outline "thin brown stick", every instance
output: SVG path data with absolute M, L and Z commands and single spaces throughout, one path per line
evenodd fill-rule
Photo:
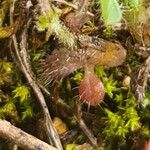
M 88 8 L 89 2 L 89 0 L 81 0 L 83 1 L 79 0 L 78 3 L 78 11 L 81 12 L 86 11 L 86 13 Z
M 55 148 L 42 141 L 31 135 L 12 125 L 7 121 L 3 120 L 0 119 L 0 137 L 4 138 L 16 144 L 22 148 L 28 150 L 59 150 Z
M 35 93 L 39 102 L 40 103 L 43 110 L 44 117 L 45 119 L 46 129 L 49 140 L 50 143 L 55 146 L 60 150 L 63 150 L 62 144 L 61 144 L 59 136 L 55 128 L 54 128 L 52 120 L 50 115 L 49 112 L 48 108 L 46 104 L 45 99 L 41 90 L 36 82 L 35 77 L 34 79 L 34 74 L 31 68 L 30 62 L 28 58 L 27 50 L 27 30 L 30 20 L 29 20 L 26 25 L 24 25 L 21 35 L 21 41 L 18 45 L 17 40 L 17 39 L 15 35 L 12 35 L 12 37 L 10 41 L 11 47 L 9 48 L 11 48 L 13 44 L 14 49 L 14 53 L 11 49 L 11 51 L 16 57 L 18 63 L 20 67 L 19 67 L 25 76 L 30 85 Z M 11 22 L 13 25 L 13 18 L 11 18 Z M 11 10 L 11 13 L 13 13 L 13 7 Z M 13 15 L 10 16 L 13 17 Z
M 150 72 L 150 56 L 149 56 L 141 67 L 138 73 L 137 80 L 137 85 L 135 85 L 136 87 L 135 91 L 135 95 L 139 103 L 143 103 L 145 95 L 146 85 L 147 87 L 148 76 Z
M 22 35 L 22 39 L 20 45 L 20 49 L 21 49 L 20 53 L 21 53 L 19 57 L 21 57 L 21 60 L 26 69 L 24 70 L 23 71 L 29 83 L 33 89 L 42 107 L 46 121 L 46 127 L 48 132 L 48 136 L 50 136 L 49 140 L 51 141 L 51 145 L 52 144 L 61 150 L 62 149 L 63 149 L 61 144 L 59 136 L 55 128 L 54 128 L 52 120 L 50 115 L 49 112 L 48 108 L 45 102 L 45 99 L 39 87 L 33 77 L 33 74 L 32 69 L 31 69 L 29 60 L 27 56 L 27 52 L 25 46 L 26 46 L 26 42 L 24 41 L 26 41 L 25 36 L 26 38 L 26 34 L 25 31 Z
M 97 140 L 89 129 L 86 125 L 83 119 L 81 117 L 80 120 L 78 120 L 79 127 L 83 130 L 81 131 L 84 131 L 84 133 L 88 138 L 93 146 L 97 146 Z
M 87 137 L 93 146 L 96 146 L 97 145 L 97 141 L 96 136 L 95 138 L 93 134 L 87 126 L 82 118 L 81 113 L 80 116 L 77 116 L 74 112 L 73 116 L 74 115 L 77 122 L 80 128 Z M 63 109 L 69 112 L 72 112 L 72 110 L 70 106 L 63 102 L 64 101 L 59 98 L 57 101 L 57 104 L 59 104 L 65 108 Z M 41 88 L 45 94 L 47 94 L 49 96 L 51 95 L 49 91 L 42 85 L 39 83 L 38 83 Z
M 54 1 L 65 4 L 66 5 L 71 7 L 76 10 L 78 9 L 78 6 L 69 2 L 68 2 L 64 0 L 51 0 Z M 87 15 L 92 16 L 90 17 L 94 17 L 94 14 L 88 11 L 87 10 Z

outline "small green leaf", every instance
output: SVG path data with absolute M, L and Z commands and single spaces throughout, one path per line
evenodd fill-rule
M 122 102 L 123 100 L 123 94 L 121 92 L 120 94 L 116 94 L 115 96 L 115 100 L 118 102 Z
M 13 32 L 13 28 L 11 27 L 0 27 L 0 39 L 6 38 L 10 37 Z
M 132 132 L 135 131 L 141 127 L 141 125 L 139 123 L 139 118 L 132 118 L 130 119 L 129 119 L 125 126 L 125 127 L 129 128 Z
M 147 106 L 150 106 L 150 93 L 146 93 L 145 95 L 144 102 L 143 101 L 142 105 L 145 109 Z
M 35 61 L 33 62 L 40 60 L 43 56 L 43 54 L 41 53 L 38 53 L 34 54 L 34 55 L 32 59 L 32 61 Z
M 30 96 L 30 93 L 28 87 L 24 85 L 22 85 L 18 86 L 13 92 L 14 94 L 14 98 L 19 98 L 20 99 L 20 103 L 23 103 L 21 104 L 25 103 L 26 100 L 27 102 Z
M 9 102 L 8 102 L 1 108 L 1 112 L 5 113 L 9 113 L 14 112 L 16 111 L 16 107 L 14 103 L 11 101 Z
M 12 63 L 4 61 L 1 61 L 0 64 L 0 70 L 4 72 L 8 73 L 12 71 L 12 66 L 13 68 Z
M 139 6 L 139 5 L 141 1 L 142 0 L 125 0 L 125 2 L 124 2 L 126 6 L 135 7 Z
M 33 117 L 33 111 L 32 107 L 28 106 L 25 110 L 26 111 L 22 112 L 22 120 L 28 119 Z
M 37 26 L 38 24 L 38 29 L 43 31 L 44 30 L 50 26 L 50 22 L 48 16 L 40 16 L 38 22 Z
M 78 83 L 79 84 L 83 78 L 83 73 L 79 72 L 77 72 L 73 78 L 74 82 L 75 80 L 77 84 Z
M 65 149 L 66 150 L 72 150 L 78 145 L 76 144 L 67 144 L 67 145 Z
M 111 76 L 110 78 L 103 78 L 103 80 L 105 91 L 111 99 L 113 96 L 113 92 L 116 91 L 117 91 L 117 87 L 116 86 L 117 82 L 112 79 L 111 80 Z
M 142 136 L 147 137 L 149 137 L 150 133 L 150 131 L 148 127 L 144 127 L 144 125 L 140 130 Z
M 124 126 L 119 126 L 116 132 L 116 135 L 121 137 L 125 137 L 126 133 L 128 133 L 127 127 L 126 129 Z
M 99 78 L 107 76 L 106 75 L 106 74 L 103 67 L 97 66 L 96 65 L 95 70 L 96 74 Z

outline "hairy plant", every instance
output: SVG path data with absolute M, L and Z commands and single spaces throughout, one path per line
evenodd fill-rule
M 84 77 L 79 86 L 79 96 L 81 101 L 88 104 L 88 105 L 95 106 L 96 106 L 103 102 L 105 94 L 105 92 L 104 87 L 102 82 L 94 73 L 93 67 L 91 68 L 92 67 L 87 67 L 86 66 L 85 71 Z
M 54 34 L 59 41 L 68 47 L 72 49 L 73 48 L 75 47 L 76 41 L 73 33 L 70 32 L 67 27 L 64 27 L 66 26 L 62 24 L 56 11 L 54 10 L 56 9 L 51 9 L 48 14 L 47 14 L 44 16 L 39 16 L 38 23 L 37 21 L 37 26 L 38 30 L 42 31 L 46 29 L 48 30 L 49 34 L 50 35 L 54 33 Z

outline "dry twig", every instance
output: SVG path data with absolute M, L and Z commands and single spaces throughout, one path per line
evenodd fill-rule
M 52 1 L 61 3 L 73 8 L 73 9 L 78 10 L 78 6 L 69 2 L 68 2 L 64 0 L 52 0 Z M 90 15 L 88 16 L 94 17 L 94 14 L 88 11 L 87 10 L 87 15 Z
M 150 71 L 150 55 L 146 60 L 144 64 L 143 64 L 138 72 L 138 74 L 137 79 L 133 80 L 136 82 L 132 84 L 132 89 L 134 90 L 135 94 L 136 97 L 139 103 L 143 103 L 145 95 L 145 91 L 147 84 L 148 78 Z M 132 77 L 135 78 L 135 77 L 136 76 Z
M 44 113 L 47 134 L 49 138 L 50 143 L 55 146 L 60 150 L 63 150 L 62 144 L 61 144 L 59 136 L 55 128 L 54 128 L 52 120 L 50 115 L 49 112 L 48 108 L 46 104 L 45 99 L 37 83 L 36 82 L 34 75 L 31 68 L 29 58 L 28 60 L 27 47 L 27 31 L 28 25 L 30 21 L 29 20 L 27 25 L 24 25 L 21 35 L 21 41 L 18 45 L 17 39 L 15 35 L 12 36 L 10 43 L 13 44 L 14 49 L 14 53 L 12 49 L 11 51 L 16 58 L 15 60 L 20 67 L 20 68 L 28 81 L 30 85 L 33 89 L 38 100 L 39 100 L 39 104 L 40 103 Z M 12 18 L 11 20 L 13 20 Z M 12 22 L 13 24 L 13 21 Z
M 96 146 L 97 144 L 97 140 L 94 136 L 93 134 L 87 126 L 82 118 L 81 114 L 79 111 L 80 115 L 81 116 L 76 116 L 75 112 L 74 114 L 71 115 L 74 115 L 79 127 L 80 127 L 80 128 L 87 137 L 93 146 Z M 64 101 L 59 98 L 57 101 L 57 106 L 58 104 L 62 106 L 63 106 L 64 110 L 68 112 L 72 112 L 72 108 L 70 106 L 63 102 Z M 43 91 L 44 92 L 49 96 L 51 95 L 49 91 L 42 85 L 39 83 L 39 85 Z M 79 104 L 78 107 L 80 107 Z
M 4 138 L 11 141 L 12 142 L 16 144 L 24 149 L 33 150 L 59 150 L 55 148 L 40 140 L 29 134 L 28 134 L 20 129 L 12 125 L 8 122 L 4 120 L 1 120 L 0 118 L 0 137 Z

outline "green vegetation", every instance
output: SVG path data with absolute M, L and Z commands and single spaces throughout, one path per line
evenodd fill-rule
M 24 17 L 19 27 L 18 23 L 23 15 L 20 15 L 23 11 L 21 5 L 19 11 L 15 5 L 15 10 L 13 16 L 14 22 L 11 24 L 9 12 L 10 0 L 3 0 L 0 4 L 0 118 L 8 120 L 15 125 L 20 127 L 31 134 L 46 141 L 44 136 L 39 136 L 34 129 L 38 126 L 38 123 L 43 116 L 43 112 L 31 82 L 25 74 L 17 54 L 15 47 L 17 45 L 19 54 L 23 54 L 23 62 L 26 65 L 25 57 L 29 60 L 25 68 L 32 78 L 42 91 L 52 118 L 57 117 L 61 118 L 69 128 L 65 130 L 73 130 L 78 131 L 69 142 L 62 138 L 65 150 L 79 150 L 85 148 L 85 150 L 103 149 L 104 150 L 128 150 L 132 149 L 143 148 L 146 141 L 150 139 L 150 83 L 145 83 L 144 99 L 141 104 L 137 99 L 133 86 L 137 87 L 133 81 L 139 75 L 134 73 L 140 69 L 149 56 L 140 54 L 134 48 L 135 45 L 143 46 L 146 48 L 150 46 L 150 35 L 146 35 L 150 32 L 150 18 L 146 11 L 146 0 L 101 0 L 89 1 L 89 6 L 81 11 L 76 8 L 72 1 L 66 1 L 67 3 L 61 4 L 61 2 L 53 2 L 50 10 L 44 14 L 37 14 L 31 15 L 30 26 Z M 84 77 L 85 72 L 84 67 L 89 65 L 88 59 L 95 58 L 85 52 L 88 46 L 92 49 L 93 44 L 97 48 L 97 43 L 87 43 L 83 46 L 78 37 L 85 35 L 90 37 L 103 38 L 106 40 L 121 44 L 126 48 L 127 52 L 126 62 L 120 66 L 109 68 L 106 66 L 94 66 L 94 72 L 104 85 L 105 93 L 105 97 L 100 106 L 90 107 L 85 104 L 78 103 L 80 99 L 78 95 L 78 88 Z M 72 29 L 65 25 L 65 16 L 70 13 L 75 12 L 76 16 L 80 16 L 88 8 L 86 16 L 88 18 L 82 27 L 80 28 L 78 33 L 72 32 Z M 87 125 L 98 140 L 98 146 L 89 148 L 85 143 L 89 142 L 88 138 L 78 129 L 78 119 L 81 114 Z M 46 95 L 41 85 L 44 74 L 41 73 L 42 67 L 50 77 L 50 84 L 46 87 L 50 95 Z M 28 57 L 24 55 L 21 47 L 23 42 L 21 40 L 24 27 L 27 31 L 26 49 Z M 61 99 L 63 103 L 71 112 L 63 107 L 59 107 L 59 100 Z M 16 45 L 13 42 L 12 34 L 15 35 L 17 40 Z M 117 24 L 121 25 L 119 31 L 114 29 Z M 85 28 L 91 29 L 86 33 L 81 33 Z M 47 68 L 41 63 L 52 64 Z M 79 114 L 77 106 L 78 104 L 82 107 Z M 47 55 L 53 55 L 49 61 Z M 82 56 L 78 53 L 83 48 Z M 85 59 L 84 65 L 79 62 Z M 28 70 L 27 65 L 31 67 L 32 71 Z M 67 73 L 67 67 L 69 67 L 69 74 Z M 36 22 L 34 19 L 34 15 L 36 16 Z M 82 21 L 79 19 L 72 21 Z M 84 58 L 87 54 L 89 58 Z M 72 3 L 73 7 L 68 6 Z M 126 77 L 130 80 L 125 81 Z M 140 81 L 147 80 L 142 78 Z M 105 53 L 106 47 L 102 53 Z M 121 28 L 125 25 L 125 29 Z M 147 32 L 143 29 L 147 28 Z M 142 144 L 138 141 L 143 141 Z M 60 50 L 65 49 L 64 52 Z M 139 29 L 139 23 L 141 28 Z M 27 126 L 29 126 L 29 131 Z

